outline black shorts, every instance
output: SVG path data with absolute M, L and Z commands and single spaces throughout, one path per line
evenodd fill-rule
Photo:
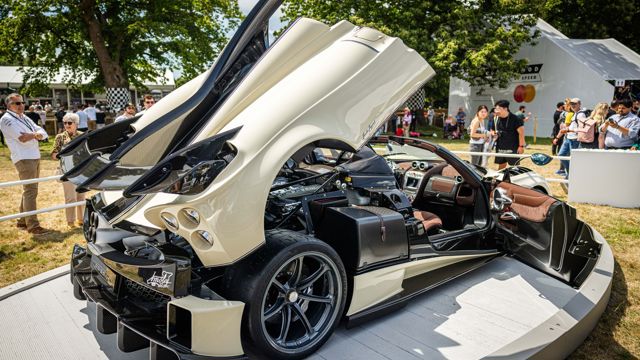
M 515 165 L 516 163 L 519 159 L 517 158 L 507 157 L 495 156 L 495 163 L 498 164 L 502 164 L 507 163 L 510 165 Z M 496 153 L 515 154 L 517 154 L 517 148 L 515 149 L 496 149 Z

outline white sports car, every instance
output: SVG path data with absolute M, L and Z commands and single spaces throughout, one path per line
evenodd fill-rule
M 59 153 L 65 179 L 78 185 L 80 190 L 95 189 L 101 191 L 87 201 L 84 230 L 86 246 L 75 246 L 70 264 L 75 297 L 96 302 L 98 331 L 117 334 L 119 348 L 126 352 L 151 346 L 151 358 L 243 358 L 248 353 L 268 358 L 295 359 L 306 357 L 322 347 L 341 320 L 354 324 L 404 305 L 411 298 L 501 256 L 511 256 L 576 288 L 591 281 L 607 281 L 591 277 L 597 267 L 612 264 L 604 239 L 588 225 L 577 219 L 575 209 L 553 197 L 494 178 L 489 180 L 441 146 L 414 139 L 398 140 L 440 161 L 423 174 L 414 196 L 408 197 L 384 158 L 367 144 L 387 141 L 373 136 L 376 129 L 435 73 L 426 61 L 399 39 L 343 21 L 331 26 L 309 19 L 298 19 L 274 44 L 268 44 L 268 20 L 279 4 L 270 0 L 260 2 L 250 13 L 211 69 L 170 94 L 142 115 L 81 135 Z M 559 354 L 570 352 L 578 345 L 567 343 Z M 321 154 L 335 154 L 331 160 Z

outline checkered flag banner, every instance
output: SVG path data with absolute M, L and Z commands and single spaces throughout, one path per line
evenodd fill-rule
M 129 89 L 125 88 L 106 88 L 107 96 L 107 100 L 111 108 L 115 111 L 119 111 L 125 107 L 127 103 L 130 103 L 131 101 Z
M 421 109 L 423 109 L 424 106 L 425 92 L 423 88 L 421 88 L 409 98 L 402 107 L 402 108 L 407 107 L 412 110 Z

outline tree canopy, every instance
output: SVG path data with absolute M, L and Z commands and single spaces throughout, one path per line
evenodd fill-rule
M 93 87 L 142 87 L 144 82 L 152 81 L 163 75 L 166 69 L 179 70 L 186 81 L 202 72 L 209 66 L 225 44 L 230 30 L 236 27 L 241 16 L 236 0 L 187 0 L 179 2 L 168 0 L 34 0 L 30 1 L 6 0 L 0 4 L 0 63 L 27 66 L 26 81 L 32 84 L 47 84 L 61 69 L 65 69 L 67 83 L 78 84 L 89 78 Z M 427 59 L 437 72 L 436 79 L 428 84 L 433 96 L 446 97 L 449 76 L 455 76 L 480 86 L 504 86 L 524 69 L 525 61 L 512 58 L 522 45 L 536 40 L 532 29 L 538 15 L 572 38 L 600 38 L 613 37 L 640 53 L 640 41 L 634 20 L 640 20 L 640 0 L 458 0 L 446 1 L 366 0 L 285 0 L 284 21 L 292 20 L 300 16 L 311 17 L 329 24 L 346 19 L 358 25 L 374 27 L 392 36 L 397 36 Z
M 91 79 L 94 87 L 127 87 L 131 85 L 142 88 L 144 83 L 162 77 L 167 69 L 178 70 L 189 80 L 209 66 L 226 43 L 229 30 L 237 25 L 241 16 L 236 0 L 78 0 L 33 0 L 29 1 L 5 0 L 0 5 L 0 58 L 3 62 L 26 67 L 26 83 L 47 83 L 63 68 L 66 82 L 80 84 L 82 79 Z
M 530 5 L 531 11 L 535 13 L 569 37 L 580 39 L 591 39 L 614 38 L 636 52 L 640 54 L 640 32 L 638 28 L 640 24 L 640 0 L 533 0 Z
M 310 17 L 331 24 L 343 19 L 348 19 L 355 24 L 376 28 L 389 35 L 401 38 L 407 45 L 420 53 L 437 72 L 435 80 L 427 84 L 431 94 L 438 96 L 446 96 L 448 78 L 453 76 L 466 80 L 473 85 L 504 86 L 514 77 L 519 74 L 526 64 L 525 60 L 517 60 L 513 58 L 521 45 L 533 41 L 536 35 L 530 28 L 536 23 L 536 16 L 526 13 L 525 1 L 509 0 L 410 1 L 396 0 L 370 0 L 366 1 L 352 0 L 333 1 L 329 0 L 290 0 L 285 4 L 284 15 L 286 20 L 292 20 L 299 16 Z

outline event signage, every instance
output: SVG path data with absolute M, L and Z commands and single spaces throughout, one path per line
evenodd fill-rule
M 540 71 L 543 65 L 544 64 L 529 64 L 524 70 L 521 74 L 519 81 L 520 82 L 541 82 L 542 80 L 541 76 Z

